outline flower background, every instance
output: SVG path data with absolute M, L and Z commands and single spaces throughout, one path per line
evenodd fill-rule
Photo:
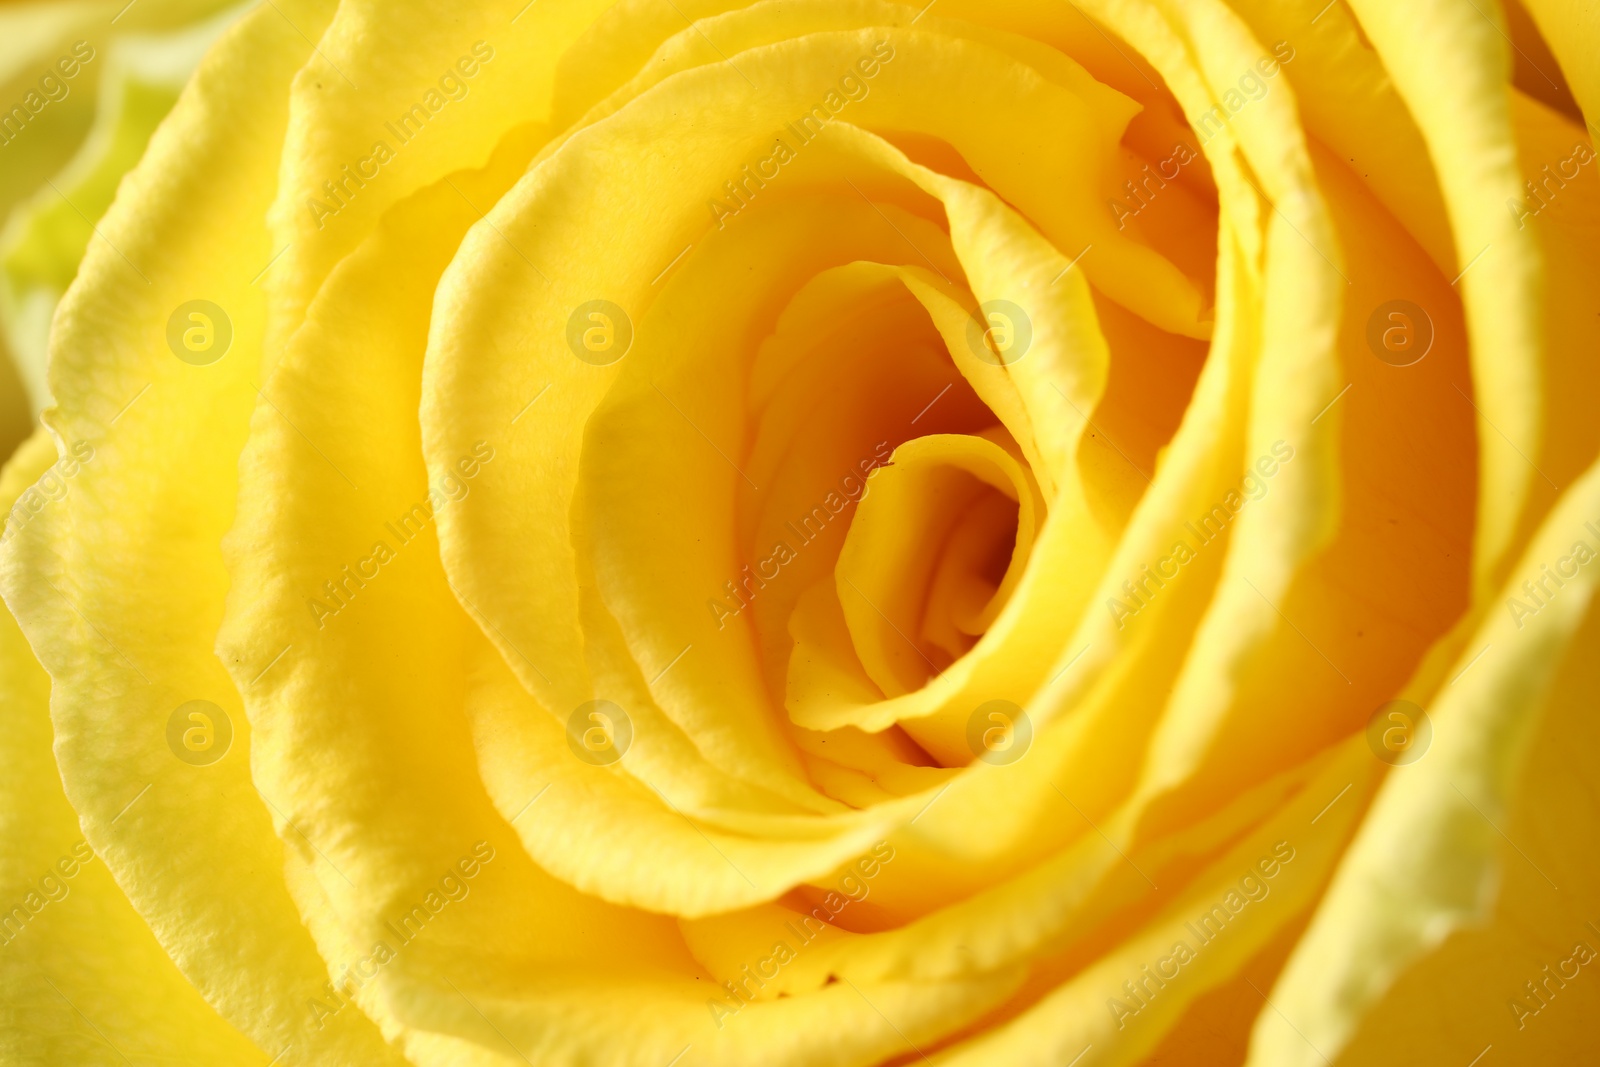
M 1600 190 L 1586 117 L 1600 106 L 1594 13 L 1580 4 L 1180 3 L 583 3 L 182 5 L 3 5 L 7 107 L 0 299 L 7 363 L 3 648 L 0 1055 L 15 1063 L 1556 1063 L 1593 1056 L 1598 926 L 1592 593 L 1600 523 L 1594 356 L 1600 333 Z

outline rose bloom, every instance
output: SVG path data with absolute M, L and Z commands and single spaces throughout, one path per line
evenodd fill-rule
M 9 457 L 49 398 L 45 381 L 49 328 L 53 312 L 95 232 L 94 225 L 112 201 L 120 178 L 137 162 L 153 131 L 170 109 L 207 48 L 240 11 L 225 9 L 224 0 L 152 0 L 124 10 L 125 0 L 96 0 L 86 3 L 0 3 L 0 157 L 0 357 L 0 452 Z
M 1586 115 L 1600 115 L 1600 14 L 1575 0 L 1218 0 L 681 2 L 277 0 L 247 10 L 214 44 L 90 233 L 49 330 L 49 409 L 4 470 L 0 635 L 0 1059 L 9 1064 L 606 1065 L 1549 1065 L 1600 1057 L 1600 620 L 1590 608 L 1600 560 L 1600 182 Z

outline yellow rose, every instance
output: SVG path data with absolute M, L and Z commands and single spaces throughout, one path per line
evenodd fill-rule
M 1594 1057 L 1600 936 L 1598 630 L 1600 181 L 1584 116 L 1600 109 L 1600 25 L 1576 0 L 1499 10 L 1473 0 L 1172 0 L 678 3 L 515 0 L 467 5 L 273 0 L 248 12 L 211 50 L 98 226 L 50 332 L 51 410 L 5 471 L 3 686 L 0 1041 L 6 1063 L 333 1064 L 1550 1064 Z
M 136 9 L 124 0 L 85 3 L 11 4 L 0 7 L 0 38 L 7 42 L 0 68 L 0 255 L 0 422 L 0 451 L 9 456 L 49 397 L 45 379 L 49 325 L 54 311 L 122 177 L 139 159 L 153 130 L 170 109 L 203 53 L 240 11 L 219 0 L 155 0 Z

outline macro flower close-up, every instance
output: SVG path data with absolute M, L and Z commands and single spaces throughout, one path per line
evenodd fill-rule
M 1600 5 L 1573 0 L 0 0 L 0 862 L 0 1065 L 328 1067 L 1501 1067 L 1600 1064 L 1600 160 Z

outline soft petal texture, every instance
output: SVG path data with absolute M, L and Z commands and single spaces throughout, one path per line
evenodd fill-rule
M 1540 0 L 1509 21 L 1487 5 L 1155 0 L 894 3 L 887 0 L 539 0 L 473 5 L 352 0 L 258 6 L 214 46 L 89 238 L 57 209 L 34 215 L 12 266 L 68 288 L 51 334 L 53 410 L 0 486 L 20 500 L 0 552 L 0 587 L 27 640 L 0 642 L 4 676 L 35 715 L 14 742 L 22 783 L 62 784 L 49 826 L 78 825 L 96 860 L 20 936 L 79 953 L 84 931 L 52 931 L 80 895 L 99 906 L 114 954 L 171 996 L 152 1006 L 88 969 L 72 988 L 139 1051 L 204 1060 L 320 1064 L 1467 1063 L 1487 1045 L 1510 1062 L 1579 1061 L 1595 1049 L 1583 976 L 1525 1002 L 1595 922 L 1592 572 L 1574 545 L 1600 545 L 1594 347 L 1600 340 L 1600 184 L 1589 161 L 1556 183 L 1540 168 L 1580 158 L 1595 30 L 1583 7 Z M 234 343 L 221 361 L 194 367 L 166 349 L 172 309 L 202 297 L 226 310 Z M 235 737 L 221 761 L 197 768 L 166 750 L 168 717 L 197 697 L 221 706 Z M 1396 697 L 1427 707 L 1435 732 L 1421 761 L 1392 767 L 1368 739 L 1369 716 Z M 1395 367 L 1371 339 L 1397 298 L 1426 316 L 1427 355 Z M 12 818 L 5 871 L 27 879 L 49 844 Z M 141 133 L 79 175 L 98 208 Z M 1572 90 L 1524 91 L 1539 33 Z M 60 488 L 43 469 L 83 440 L 95 451 Z
M 6 901 L 5 947 L 0 956 L 0 995 L 6 1006 L 0 1037 L 6 1062 L 25 1064 L 96 1062 L 109 1051 L 124 1057 L 188 1058 L 203 1061 L 263 1065 L 269 1060 L 214 1012 L 178 969 L 78 831 L 77 814 L 62 789 L 51 747 L 50 683 L 9 614 L 0 623 L 0 698 L 10 714 L 0 747 L 5 795 L 0 876 L 7 888 L 22 887 L 15 901 Z M 40 429 L 11 460 L 0 477 L 0 501 L 8 507 L 57 459 L 53 440 Z
M 189 980 L 218 1012 L 272 1056 L 290 1047 L 282 1062 L 314 1062 L 321 1053 L 380 1062 L 393 1057 L 369 1021 L 309 1032 L 302 1007 L 327 974 L 282 883 L 256 873 L 281 867 L 284 847 L 273 831 L 271 810 L 248 784 L 248 725 L 221 664 L 211 652 L 227 582 L 219 555 L 237 477 L 236 451 L 253 398 L 250 337 L 262 314 L 250 282 L 269 255 L 265 235 L 219 243 L 202 237 L 211 225 L 234 227 L 239 217 L 264 213 L 272 185 L 269 133 L 285 123 L 282 100 L 250 90 L 255 79 L 287 81 L 309 49 L 275 9 L 265 7 L 241 22 L 209 56 L 101 226 L 109 242 L 92 245 L 59 314 L 53 339 L 52 390 L 60 404 L 45 420 L 58 439 L 102 442 L 59 507 L 37 516 L 12 540 L 5 575 L 9 605 L 62 638 L 30 637 L 53 681 L 51 701 L 61 775 L 87 838 Z M 197 288 L 231 309 L 236 338 L 231 356 L 200 375 L 166 351 L 165 326 L 171 310 Z M 198 696 L 222 706 L 235 728 L 234 752 L 201 777 L 166 751 L 165 724 L 174 707 Z M 184 475 L 154 480 L 134 473 L 148 445 L 183 457 Z M 120 549 L 132 553 L 115 571 L 90 573 L 77 562 L 89 551 L 104 558 Z M 225 173 L 183 167 L 177 160 L 199 150 L 227 161 Z M 150 854 L 137 841 L 170 832 L 174 846 Z M 174 436 L 174 409 L 200 416 Z M 17 567 L 26 558 L 38 569 L 22 580 Z M 85 634 L 96 646 L 75 648 L 72 634 Z M 98 757 L 107 745 L 121 754 L 110 764 Z M 103 427 L 142 392 L 108 433 Z M 259 960 L 248 977 L 239 968 L 243 959 Z M 151 589 L 166 588 L 154 612 Z M 144 262 L 142 279 L 129 262 Z

